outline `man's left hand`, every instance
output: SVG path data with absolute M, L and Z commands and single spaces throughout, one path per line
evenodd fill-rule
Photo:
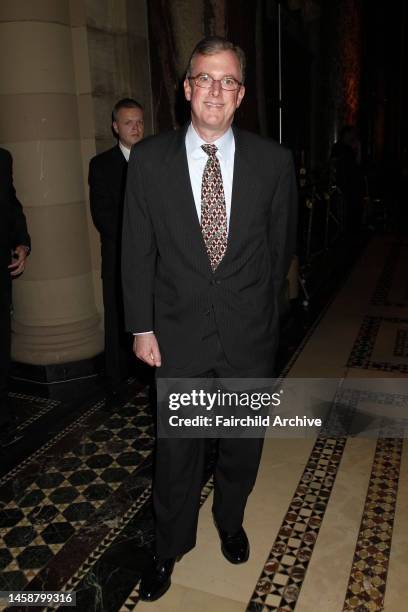
M 29 251 L 28 247 L 23 245 L 18 245 L 13 251 L 15 259 L 14 259 L 13 263 L 8 266 L 11 276 L 15 277 L 19 275 L 24 271 L 25 267 L 25 262 L 28 255 Z

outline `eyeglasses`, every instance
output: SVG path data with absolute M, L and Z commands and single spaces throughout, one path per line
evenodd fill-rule
M 197 75 L 189 77 L 188 78 L 194 82 L 196 86 L 207 89 L 211 88 L 215 82 L 219 82 L 221 87 L 223 90 L 232 91 L 239 89 L 241 87 L 242 83 L 230 76 L 225 76 L 221 79 L 215 79 L 209 75 L 205 73 L 201 73 Z

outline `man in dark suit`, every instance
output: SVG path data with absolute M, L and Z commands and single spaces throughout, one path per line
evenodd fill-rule
M 193 51 L 184 84 L 185 96 L 191 105 L 191 123 L 183 129 L 145 140 L 133 148 L 129 163 L 123 230 L 122 268 L 126 325 L 135 335 L 134 351 L 138 358 L 157 368 L 156 375 L 162 377 L 190 377 L 261 378 L 273 375 L 278 323 L 277 298 L 283 285 L 295 247 L 297 199 L 291 152 L 274 142 L 232 127 L 233 117 L 245 94 L 244 81 L 245 57 L 240 49 L 224 39 L 213 37 L 201 41 Z M 191 549 L 195 544 L 205 447 L 205 439 L 175 439 L 158 437 L 153 499 L 156 521 L 156 556 L 148 572 L 141 578 L 140 597 L 151 601 L 158 598 L 168 589 L 175 558 Z M 242 526 L 246 501 L 255 481 L 262 449 L 263 439 L 220 439 L 215 476 L 213 512 L 224 556 L 232 563 L 245 563 L 249 554 L 248 539 Z
M 104 304 L 105 354 L 105 371 L 107 387 L 107 407 L 113 407 L 118 399 L 118 393 L 121 384 L 128 374 L 128 360 L 131 353 L 132 339 L 130 335 L 125 333 L 124 326 L 120 266 L 122 215 L 128 161 L 131 147 L 143 138 L 144 132 L 143 110 L 141 105 L 133 99 L 127 98 L 117 101 L 112 113 L 112 127 L 118 139 L 117 145 L 91 159 L 89 169 L 90 205 L 94 224 L 100 234 L 101 243 L 103 300 Z
M 10 318 L 11 296 L 11 283 L 12 277 L 16 277 L 24 271 L 26 259 L 30 251 L 30 238 L 27 231 L 26 221 L 21 204 L 17 199 L 13 183 L 12 166 L 12 158 L 9 152 L 0 147 L 0 427 L 9 424 L 12 417 L 7 401 L 7 379 L 10 363 L 10 351 L 11 331 Z

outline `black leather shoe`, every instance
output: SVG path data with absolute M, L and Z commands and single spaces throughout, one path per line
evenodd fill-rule
M 218 527 L 215 522 L 221 541 L 221 551 L 226 559 L 233 564 L 240 564 L 246 562 L 249 557 L 249 544 L 247 536 L 242 526 L 235 534 L 229 534 Z
M 166 560 L 154 559 L 152 564 L 142 576 L 139 591 L 140 599 L 144 601 L 155 601 L 164 595 L 171 585 L 171 575 L 173 571 L 175 560 L 173 557 Z

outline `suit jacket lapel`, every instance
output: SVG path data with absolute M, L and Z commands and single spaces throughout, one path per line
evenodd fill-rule
M 190 179 L 185 144 L 185 136 L 188 125 L 175 134 L 174 146 L 170 149 L 166 160 L 167 166 L 167 170 L 165 178 L 166 194 L 173 210 L 169 213 L 177 216 L 177 224 L 187 236 L 191 243 L 192 253 L 196 254 L 201 267 L 207 271 L 211 269 L 209 260 L 203 238 L 201 228 L 196 209 Z
M 259 184 L 256 180 L 255 172 L 250 163 L 250 153 L 246 146 L 244 134 L 238 129 L 233 127 L 235 142 L 235 151 L 231 207 L 231 211 L 229 229 L 228 242 L 226 254 L 220 264 L 219 269 L 227 265 L 229 260 L 233 258 L 244 236 L 254 209 L 254 204 L 258 197 L 259 193 Z

